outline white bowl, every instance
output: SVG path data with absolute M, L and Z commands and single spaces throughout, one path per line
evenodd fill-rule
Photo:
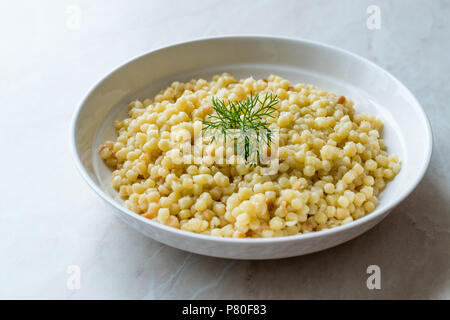
M 430 160 L 432 145 L 432 136 L 429 122 L 422 108 L 410 91 L 393 76 L 370 61 L 343 50 L 314 42 L 287 38 L 252 36 L 229 36 L 211 38 L 178 44 L 153 51 L 132 60 L 113 71 L 94 86 L 81 103 L 74 116 L 72 126 L 72 144 L 75 162 L 85 180 L 99 195 L 113 207 L 115 212 L 131 226 L 148 236 L 167 245 L 191 252 L 218 257 L 241 259 L 273 259 L 307 254 L 335 246 L 356 237 L 380 222 L 389 212 L 412 192 L 424 175 Z M 266 77 L 272 73 L 284 77 L 293 83 L 304 82 L 347 96 L 354 100 L 357 111 L 367 111 L 381 118 L 385 125 L 383 135 L 389 153 L 397 153 L 402 163 L 401 171 L 382 193 L 376 210 L 368 215 L 347 225 L 312 233 L 287 237 L 248 239 L 221 238 L 192 233 L 165 226 L 140 216 L 124 207 L 123 203 L 111 186 L 110 173 L 95 151 L 101 142 L 114 137 L 113 119 L 125 118 L 129 101 L 153 96 L 173 81 L 187 81 L 193 78 L 210 78 L 213 74 L 228 72 L 239 78 L 252 76 L 256 78 Z

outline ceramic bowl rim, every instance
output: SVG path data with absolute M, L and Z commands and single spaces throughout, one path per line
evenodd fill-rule
M 137 220 L 178 236 L 219 243 L 253 244 L 262 243 L 277 243 L 294 242 L 313 238 L 326 237 L 338 233 L 342 233 L 346 231 L 360 226 L 378 218 L 395 207 L 411 194 L 423 178 L 428 168 L 430 162 L 432 151 L 432 134 L 430 122 L 423 108 L 412 93 L 393 75 L 376 64 L 360 56 L 346 50 L 320 42 L 298 38 L 290 37 L 266 35 L 253 35 L 224 35 L 199 38 L 187 41 L 180 42 L 170 45 L 157 48 L 139 55 L 121 64 L 99 80 L 93 85 L 78 105 L 72 117 L 70 129 L 70 141 L 73 159 L 78 170 L 89 186 L 104 200 L 117 209 Z M 81 161 L 76 145 L 76 138 L 77 134 L 76 129 L 80 114 L 86 102 L 101 84 L 111 76 L 125 67 L 147 56 L 157 52 L 180 46 L 214 40 L 232 40 L 235 39 L 253 39 L 265 41 L 273 41 L 273 40 L 302 43 L 308 46 L 319 47 L 331 51 L 350 56 L 354 59 L 371 66 L 388 77 L 401 87 L 403 87 L 415 103 L 414 108 L 418 108 L 419 115 L 421 115 L 426 125 L 426 136 L 427 140 L 426 147 L 426 158 L 412 183 L 402 190 L 398 197 L 392 200 L 382 209 L 377 208 L 371 213 L 353 222 L 340 226 L 311 233 L 280 237 L 266 238 L 235 238 L 217 237 L 195 233 L 167 226 L 151 220 L 136 213 L 121 205 L 106 193 L 91 179 Z

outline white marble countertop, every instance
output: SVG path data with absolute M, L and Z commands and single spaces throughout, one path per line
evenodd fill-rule
M 449 168 L 450 140 L 450 1 L 222 1 L 218 0 L 190 1 L 70 1 L 16 1 L 0 3 L 0 32 L 3 45 L 0 51 L 1 132 L 0 183 L 0 298 L 115 299 L 185 299 L 206 298 L 216 299 L 391 298 L 450 298 L 450 172 Z M 273 34 L 316 40 L 347 49 L 371 60 L 390 71 L 408 86 L 422 104 L 431 121 L 434 135 L 434 149 L 430 168 L 422 182 L 412 195 L 391 213 L 389 217 L 369 232 L 341 246 L 307 256 L 273 261 L 236 261 L 198 256 L 162 245 L 138 233 L 111 214 L 109 207 L 88 187 L 74 167 L 69 147 L 69 124 L 74 109 L 90 87 L 113 68 L 134 56 L 164 45 L 201 37 L 231 33 Z M 381 267 L 381 290 L 368 290 L 366 268 L 373 264 Z M 381 23 L 379 31 L 367 28 L 367 7 L 375 3 L 380 7 Z M 66 285 L 73 274 L 73 264 L 80 272 L 80 288 Z

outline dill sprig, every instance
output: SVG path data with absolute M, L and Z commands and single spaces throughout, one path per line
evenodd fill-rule
M 229 130 L 234 129 L 239 129 L 242 135 L 244 146 L 245 161 L 251 160 L 252 164 L 256 164 L 255 154 L 259 159 L 260 151 L 259 149 L 263 143 L 270 144 L 272 132 L 267 121 L 267 117 L 274 118 L 274 113 L 278 110 L 274 107 L 279 101 L 278 97 L 267 92 L 262 100 L 257 94 L 256 96 L 251 93 L 248 98 L 240 101 L 225 101 L 221 99 L 213 97 L 212 102 L 215 113 L 208 115 L 206 120 L 203 121 L 204 126 L 203 130 L 213 133 L 213 142 L 220 133 L 226 141 Z M 256 141 L 253 141 L 257 144 L 256 153 L 253 149 L 249 136 L 245 134 L 252 131 L 256 134 Z M 237 148 L 237 142 L 234 147 Z

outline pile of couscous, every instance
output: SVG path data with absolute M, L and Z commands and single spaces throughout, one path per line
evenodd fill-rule
M 112 184 L 124 200 L 127 208 L 147 218 L 175 228 L 220 237 L 276 237 L 312 232 L 343 225 L 372 212 L 377 205 L 377 197 L 389 180 L 393 179 L 401 167 L 397 156 L 388 154 L 381 138 L 382 122 L 371 114 L 356 114 L 351 100 L 305 84 L 291 85 L 289 81 L 274 75 L 258 80 L 251 78 L 238 80 L 226 73 L 213 77 L 211 82 L 201 79 L 186 83 L 174 82 L 152 100 L 134 101 L 129 105 L 129 118 L 113 122 L 119 137 L 114 141 L 107 141 L 99 147 L 100 156 L 112 170 Z M 187 161 L 175 162 L 172 156 L 181 149 L 179 139 L 173 134 L 179 127 L 194 133 L 194 128 L 214 112 L 211 103 L 212 96 L 235 102 L 246 98 L 251 94 L 273 93 L 279 99 L 274 117 L 266 119 L 279 133 L 279 165 L 277 174 L 262 175 L 260 166 L 211 163 L 210 159 L 200 164 Z M 204 155 L 214 155 L 215 144 L 205 139 L 202 145 Z

